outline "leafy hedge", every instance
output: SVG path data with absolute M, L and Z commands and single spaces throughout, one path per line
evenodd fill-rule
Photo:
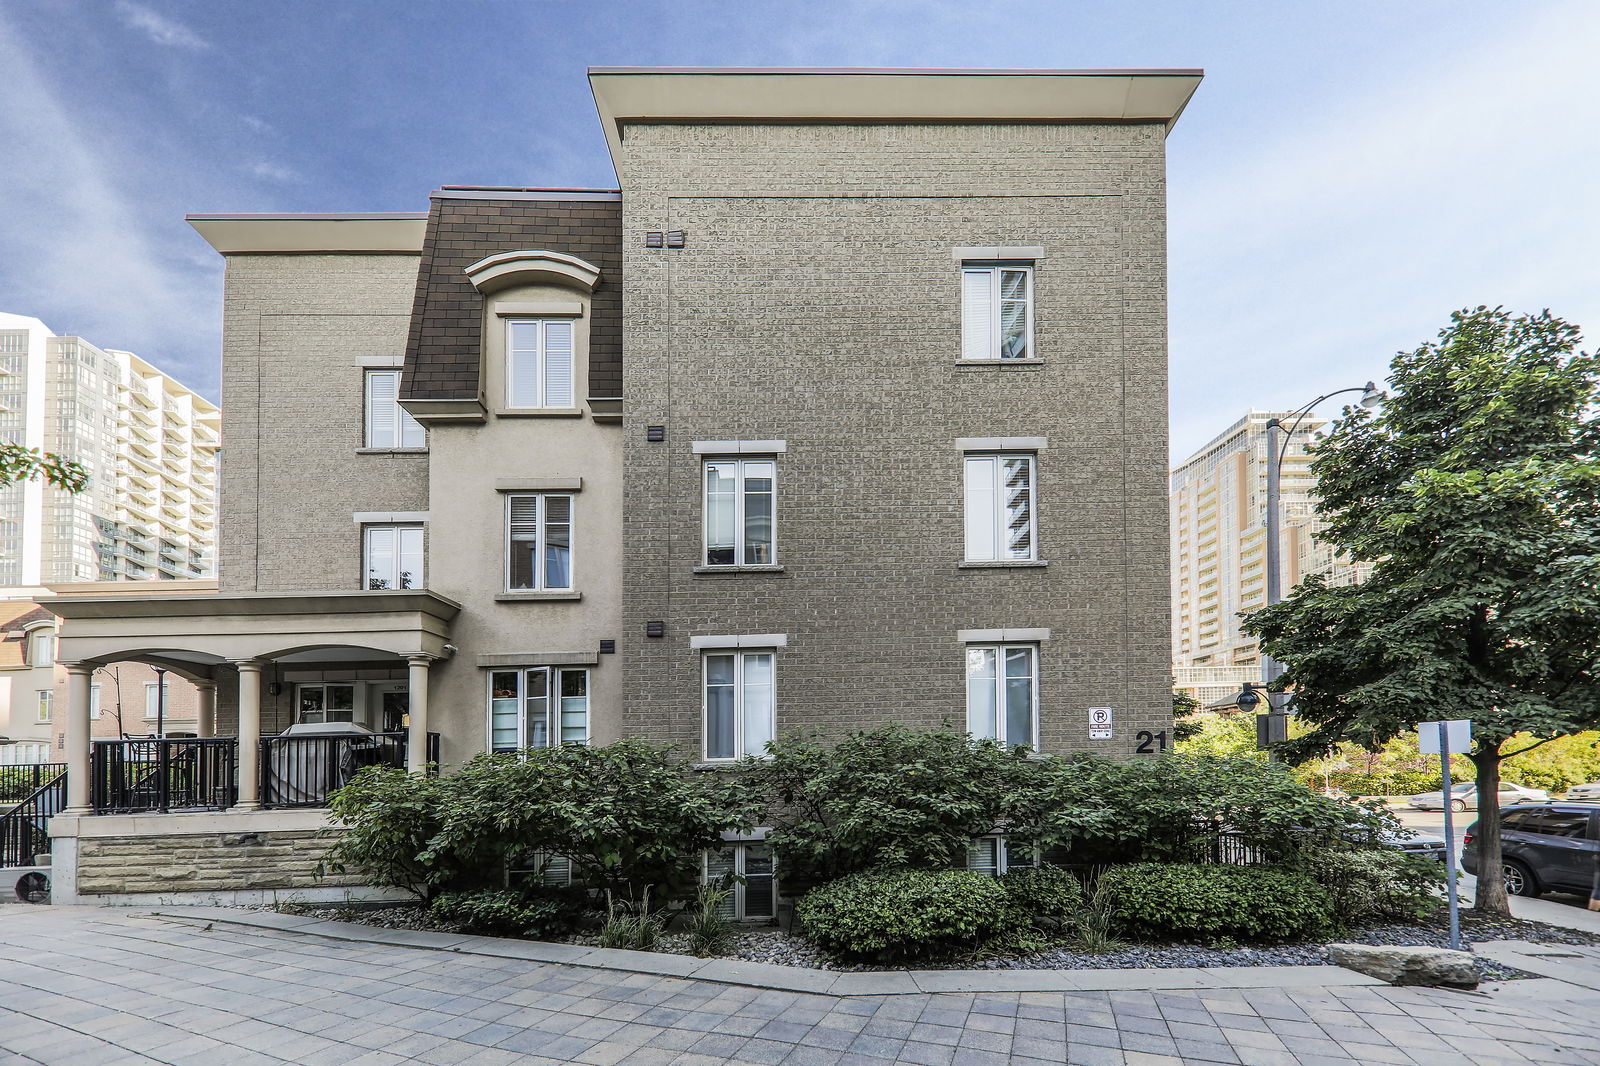
M 504 887 L 507 869 L 533 864 L 535 853 L 568 858 L 575 885 L 609 894 L 620 903 L 643 906 L 646 899 L 661 901 L 681 896 L 698 882 L 700 850 L 721 844 L 723 832 L 749 828 L 759 807 L 740 784 L 721 774 L 697 774 L 669 749 L 626 739 L 607 746 L 568 746 L 477 756 L 454 773 L 433 778 L 380 767 L 364 770 L 330 798 L 331 813 L 347 828 L 330 850 L 328 862 L 336 868 L 355 867 L 369 871 L 376 884 L 402 886 L 426 900 L 442 891 L 489 892 Z
M 1068 871 L 1046 864 L 1036 868 L 1024 868 L 1010 871 L 999 878 L 999 884 L 1006 895 L 1012 910 L 1020 922 L 1028 923 L 1047 931 L 1067 928 L 1075 920 L 1084 902 L 1083 888 L 1077 878 Z
M 809 938 L 827 952 L 847 958 L 894 962 L 941 956 L 973 948 L 1006 928 L 1013 912 L 1006 892 L 997 879 L 979 873 L 963 871 L 934 872 L 904 870 L 858 874 L 814 888 L 797 905 L 795 914 Z
M 767 838 L 791 886 L 821 883 L 873 869 L 907 867 L 938 870 L 961 864 L 974 837 L 991 832 L 1010 816 L 1010 804 L 1027 792 L 1031 761 L 1023 748 L 1009 749 L 994 740 L 977 740 L 950 729 L 914 730 L 896 725 L 848 734 L 831 745 L 814 736 L 792 733 L 770 744 L 765 758 L 747 760 L 742 766 L 744 781 L 754 794 L 769 805 Z
M 1313 938 L 1335 931 L 1334 903 L 1328 892 L 1307 875 L 1281 868 L 1241 866 L 1139 863 L 1109 868 L 1100 877 L 1098 890 L 1108 895 L 1122 935 L 1143 939 L 1193 940 L 1212 943 L 1230 941 L 1288 941 Z
M 1307 856 L 1303 868 L 1330 895 L 1333 919 L 1343 928 L 1378 920 L 1409 920 L 1425 918 L 1442 905 L 1436 890 L 1445 884 L 1446 871 L 1442 863 L 1389 848 L 1358 851 L 1329 851 Z
M 831 747 L 812 737 L 789 735 L 770 745 L 768 758 L 744 762 L 742 776 L 754 802 L 767 804 L 768 839 L 791 888 L 881 867 L 940 869 L 960 865 L 972 838 L 1003 828 L 1014 845 L 1063 850 L 1074 867 L 1132 861 L 1202 862 L 1225 829 L 1230 843 L 1263 863 L 1292 863 L 1306 847 L 1375 847 L 1383 830 L 1397 824 L 1388 811 L 1321 796 L 1298 782 L 1287 767 L 1244 759 L 1178 755 L 1124 762 L 1090 755 L 1032 759 L 1024 748 L 1010 748 L 948 729 L 914 730 L 893 726 L 849 734 Z

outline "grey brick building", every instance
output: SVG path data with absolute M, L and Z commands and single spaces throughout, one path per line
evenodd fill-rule
M 420 768 L 432 733 L 446 766 L 486 750 L 633 736 L 675 743 L 703 762 L 733 760 L 786 730 L 945 723 L 1056 753 L 1163 751 L 1170 731 L 1165 309 L 1165 137 L 1199 82 L 1199 72 L 600 70 L 589 75 L 621 189 L 444 188 L 423 215 L 199 216 L 194 225 L 228 261 L 224 340 L 226 425 L 217 592 L 142 598 L 84 588 L 58 597 L 69 682 L 68 756 L 88 762 L 87 673 L 119 658 L 148 661 L 217 687 L 216 709 L 199 731 L 237 739 L 238 770 L 206 803 L 292 851 L 317 818 L 281 809 L 283 730 L 345 723 L 381 734 L 390 757 Z M 144 823 L 113 826 L 79 776 L 56 835 L 96 893 L 138 895 L 157 876 L 116 847 L 126 875 L 92 866 L 104 840 L 148 831 Z M 195 877 L 226 880 L 226 858 L 212 858 Z M 288 873 L 261 892 L 306 888 Z

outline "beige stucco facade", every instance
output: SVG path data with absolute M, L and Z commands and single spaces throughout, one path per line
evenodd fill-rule
M 622 655 L 600 652 L 601 641 L 619 638 L 622 614 L 622 540 L 623 522 L 621 425 L 588 406 L 589 295 L 580 284 L 536 284 L 497 288 L 485 298 L 483 376 L 486 419 L 483 423 L 433 422 L 430 427 L 429 588 L 468 606 L 454 624 L 453 642 L 465 652 L 435 669 L 437 721 L 442 732 L 442 758 L 453 765 L 487 748 L 489 673 L 493 667 L 588 666 L 590 675 L 590 732 L 595 744 L 621 737 Z M 534 310 L 573 309 L 575 352 L 574 408 L 557 413 L 513 412 L 506 397 L 505 317 Z M 573 496 L 573 592 L 515 592 L 506 587 L 506 496 L 516 492 L 563 492 Z

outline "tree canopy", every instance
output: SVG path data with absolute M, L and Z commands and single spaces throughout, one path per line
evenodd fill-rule
M 1600 362 L 1578 349 L 1579 329 L 1549 313 L 1522 315 L 1481 307 L 1456 312 L 1436 340 L 1394 358 L 1381 413 L 1348 408 L 1312 459 L 1327 530 L 1319 536 L 1345 554 L 1375 562 L 1371 578 L 1361 586 L 1331 587 L 1317 577 L 1307 580 L 1283 603 L 1260 610 L 1245 625 L 1288 670 L 1282 679 L 1305 731 L 1283 747 L 1291 760 L 1321 755 L 1342 740 L 1381 742 L 1426 720 L 1468 718 L 1473 724 L 1479 787 L 1493 795 L 1501 760 L 1531 746 L 1600 724 Z M 1486 868 L 1499 866 L 1497 815 L 1481 810 Z M 1505 909 L 1497 878 L 1480 884 L 1479 907 Z M 1533 738 L 1507 745 L 1518 732 Z

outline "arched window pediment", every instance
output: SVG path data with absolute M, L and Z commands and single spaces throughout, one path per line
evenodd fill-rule
M 598 283 L 601 273 L 599 268 L 580 258 L 562 253 L 540 250 L 517 250 L 490 255 L 465 268 L 465 273 L 476 288 L 485 294 L 516 286 L 539 284 L 559 284 L 590 294 Z

